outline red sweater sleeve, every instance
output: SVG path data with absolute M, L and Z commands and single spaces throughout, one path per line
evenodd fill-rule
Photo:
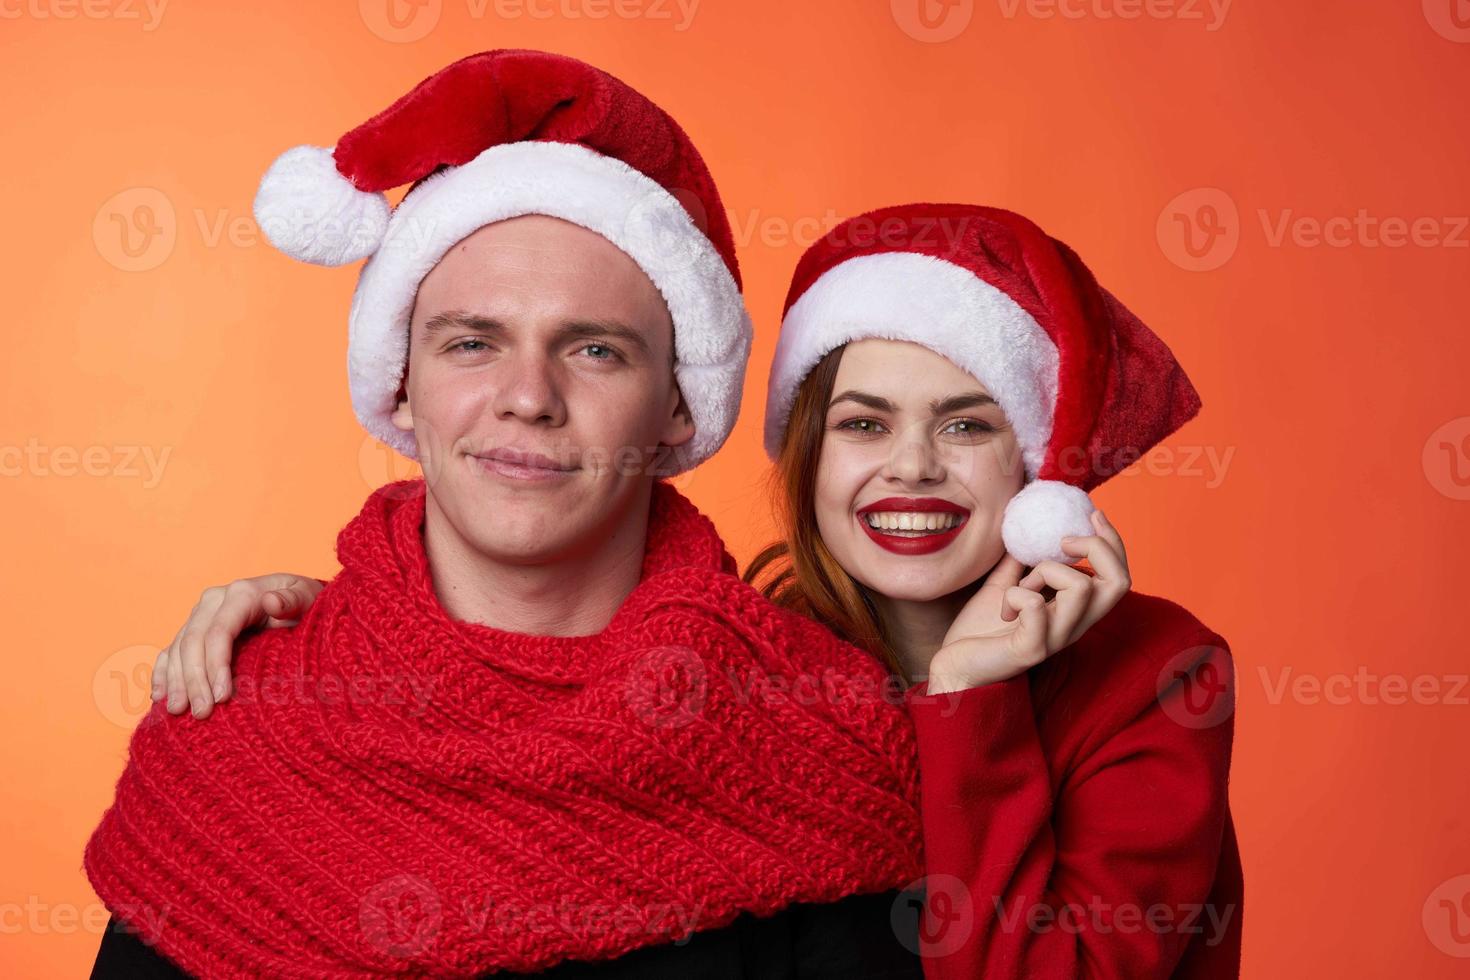
M 923 684 L 910 691 L 908 703 L 918 737 L 928 910 L 920 940 L 927 980 L 987 978 L 1149 978 L 1170 976 L 1191 944 L 1239 941 L 1230 921 L 1239 906 L 1209 907 L 1228 822 L 1227 786 L 1232 728 L 1230 716 L 1194 723 L 1186 707 L 1193 681 L 1229 677 L 1232 666 L 1223 640 L 1208 632 L 1143 656 L 1119 657 L 1111 639 L 1063 650 L 1084 665 L 1066 682 L 1072 690 L 1050 702 L 1039 717 L 1027 676 L 956 693 L 929 696 Z M 1231 964 L 1230 956 L 1201 957 L 1191 959 Z M 1174 678 L 1160 691 L 1158 678 L 1166 673 Z

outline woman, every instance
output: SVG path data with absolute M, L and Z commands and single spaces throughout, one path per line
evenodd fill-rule
M 745 574 L 771 597 L 881 657 L 903 681 L 919 741 L 927 914 L 919 938 L 927 976 L 1235 976 L 1238 971 L 1242 883 L 1226 792 L 1231 746 L 1230 657 L 1224 640 L 1176 604 L 1132 592 L 1122 538 L 1085 494 L 1195 415 L 1199 398 L 1164 344 L 1095 281 L 1075 253 L 1017 214 L 964 205 L 916 205 L 875 211 L 841 224 L 802 257 L 791 288 L 768 393 L 765 448 L 775 461 L 786 540 L 762 553 Z M 208 592 L 154 672 L 154 693 L 178 713 L 191 701 L 201 716 L 228 693 L 229 642 L 251 625 L 288 623 L 310 605 L 320 583 L 297 576 L 268 576 Z M 1086 557 L 1094 575 L 1068 566 Z

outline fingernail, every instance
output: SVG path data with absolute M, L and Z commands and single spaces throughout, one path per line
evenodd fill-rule
M 222 700 L 227 696 L 227 683 L 223 680 L 216 680 L 212 690 L 214 696 L 217 701 Z

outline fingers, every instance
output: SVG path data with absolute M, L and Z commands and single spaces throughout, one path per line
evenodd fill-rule
M 985 579 L 984 586 L 989 587 L 1010 588 L 1018 584 L 1025 569 L 1024 565 L 1007 552 L 998 563 L 994 566 Z
M 1021 586 L 1008 588 L 1005 597 L 1005 605 L 1019 621 L 1016 629 L 1010 636 L 1010 651 L 1022 671 L 1043 662 L 1051 652 L 1048 648 L 1048 625 L 1049 615 L 1047 603 L 1040 593 Z
M 188 706 L 188 696 L 185 688 L 181 660 L 179 653 L 179 640 L 176 641 L 170 652 L 167 665 L 167 676 L 166 709 L 173 714 L 181 714 Z
M 319 580 L 303 576 L 285 575 L 280 577 L 286 580 L 283 584 L 276 585 L 265 581 L 278 576 L 264 576 L 261 580 L 268 590 L 262 598 L 262 607 L 268 617 L 266 623 L 268 627 L 294 625 L 311 605 L 324 586 Z
M 151 676 L 151 688 L 150 692 L 151 700 L 159 701 L 167 694 L 167 675 L 169 658 L 172 645 L 161 652 L 156 659 Z
M 1055 590 L 1055 596 L 1050 605 L 1047 628 L 1047 640 L 1049 651 L 1054 653 L 1070 644 L 1083 630 L 1076 629 L 1087 614 L 1094 590 L 1093 577 L 1078 569 L 1055 561 L 1042 561 L 1019 582 L 1019 588 L 1032 591 L 1039 595 L 1042 586 L 1048 586 Z
M 1072 555 L 1086 558 L 1095 572 L 1091 601 L 1087 612 L 1074 630 L 1073 641 L 1110 611 L 1131 588 L 1131 576 L 1119 533 L 1100 511 L 1093 514 L 1094 524 L 1100 532 L 1097 536 L 1063 539 L 1063 550 Z
M 1121 535 L 1103 511 L 1097 510 L 1091 515 L 1094 526 L 1099 530 L 1099 535 L 1105 538 L 1112 546 L 1120 560 L 1126 568 L 1127 562 L 1126 550 Z

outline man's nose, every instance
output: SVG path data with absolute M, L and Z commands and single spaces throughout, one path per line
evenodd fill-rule
M 562 396 L 562 384 L 556 364 L 546 354 L 528 353 L 518 357 L 509 358 L 502 362 L 492 381 L 496 389 L 493 396 L 493 409 L 497 417 L 503 419 L 515 418 L 529 423 L 559 426 L 565 422 L 565 402 Z

